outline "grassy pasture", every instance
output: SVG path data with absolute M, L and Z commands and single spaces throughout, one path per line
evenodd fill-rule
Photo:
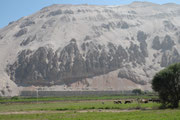
M 39 96 L 38 101 L 72 101 L 87 100 L 113 100 L 117 99 L 115 100 L 124 99 L 130 99 L 145 98 L 145 99 L 152 98 L 157 98 L 157 96 L 153 95 L 154 96 L 142 95 L 137 96 L 135 95 L 112 95 L 110 96 L 77 96 L 61 97 L 40 97 Z M 36 102 L 37 100 L 37 98 L 35 97 L 33 98 L 29 97 L 31 98 L 17 97 L 14 97 L 10 98 L 0 98 L 0 103 L 15 102 Z
M 89 97 L 72 97 L 50 98 L 39 98 L 40 102 L 36 103 L 36 98 L 26 98 L 10 99 L 5 98 L 1 99 L 1 103 L 3 101 L 7 104 L 0 104 L 0 120 L 180 120 L 180 109 L 172 110 L 169 109 L 165 110 L 160 110 L 158 109 L 160 105 L 159 103 L 153 103 L 151 102 L 147 104 L 139 104 L 138 102 L 134 101 L 133 103 L 129 104 L 114 104 L 112 100 L 116 100 L 121 99 L 123 103 L 125 99 L 134 99 L 134 100 L 138 98 L 153 98 L 157 96 L 103 96 L 99 97 L 95 96 L 91 96 Z M 27 112 L 24 114 L 25 113 L 15 114 L 4 114 L 10 112 Z M 42 111 L 47 113 L 41 113 L 38 111 Z M 28 114 L 28 113 L 30 112 L 34 112 L 36 113 Z M 19 103 L 10 103 L 12 102 L 21 102 Z M 113 112 L 113 110 L 116 111 L 118 110 L 118 112 Z M 80 111 L 84 111 L 85 112 L 80 112 Z M 122 110 L 126 110 L 125 112 Z M 28 103 L 25 102 L 28 101 Z
M 149 111 L 143 111 L 125 112 L 121 112 L 117 113 L 113 112 L 91 112 L 81 113 L 77 112 L 59 113 L 39 114 L 28 114 L 8 115 L 2 115 L 0 116 L 0 120 L 179 120 L 180 118 L 180 110 L 151 110 Z
M 74 110 L 80 110 L 97 109 L 132 109 L 152 109 L 158 109 L 159 105 L 158 103 L 140 104 L 139 104 L 136 102 L 135 102 L 131 104 L 114 104 L 113 101 L 103 101 L 104 100 L 100 101 L 70 101 L 64 102 L 66 101 L 60 102 L 56 102 L 40 103 L 36 104 L 38 103 L 18 104 L 1 104 L 0 107 L 0 111 L 7 111 L 5 112 L 14 111 L 35 111 L 33 110 L 40 111 L 53 111 Z M 103 102 L 105 103 L 103 104 L 102 102 Z

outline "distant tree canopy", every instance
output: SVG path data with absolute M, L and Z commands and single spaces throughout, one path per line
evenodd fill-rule
M 131 91 L 133 92 L 131 93 L 138 94 L 142 94 L 142 93 L 141 89 L 135 89 Z
M 180 96 L 180 63 L 176 63 L 176 64 L 171 65 L 168 67 L 162 70 L 155 75 L 152 81 L 152 87 L 154 91 L 158 92 L 160 98 L 163 106 L 165 107 L 178 108 L 179 104 Z

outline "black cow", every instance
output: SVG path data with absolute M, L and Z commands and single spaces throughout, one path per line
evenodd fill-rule
M 127 100 L 123 103 L 125 104 L 129 104 L 133 102 L 132 100 Z
M 122 104 L 122 103 L 119 99 L 118 101 L 114 101 L 114 104 Z

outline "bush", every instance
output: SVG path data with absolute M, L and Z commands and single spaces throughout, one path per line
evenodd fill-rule
M 20 98 L 17 96 L 13 96 L 15 97 L 11 97 L 11 100 L 18 100 Z
M 160 98 L 162 103 L 162 108 L 170 107 L 171 108 L 178 108 L 179 104 L 180 96 L 180 63 L 176 63 L 176 64 L 171 65 L 163 70 L 162 70 L 155 75 L 152 81 L 152 87 L 154 91 L 158 92 Z
M 139 95 L 143 93 L 141 90 L 142 89 L 135 89 L 131 92 L 134 94 Z

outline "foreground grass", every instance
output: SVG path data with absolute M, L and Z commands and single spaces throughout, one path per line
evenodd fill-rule
M 149 111 L 145 111 L 127 112 L 121 112 L 117 113 L 109 112 L 95 112 L 79 113 L 77 112 L 61 113 L 41 114 L 34 114 L 22 115 L 24 114 L 18 115 L 0 115 L 0 120 L 180 120 L 180 110 L 151 110 Z

